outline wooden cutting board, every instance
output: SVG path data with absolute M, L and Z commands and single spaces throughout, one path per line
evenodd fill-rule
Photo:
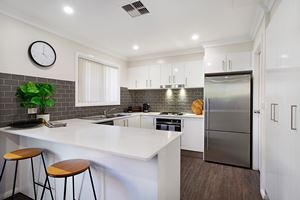
M 194 114 L 195 113 L 197 115 L 202 115 L 203 113 L 203 107 L 204 103 L 202 99 L 197 99 L 195 100 L 194 100 L 191 107 Z

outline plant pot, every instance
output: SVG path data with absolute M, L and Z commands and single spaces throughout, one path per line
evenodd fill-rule
M 36 118 L 39 119 L 40 119 L 40 118 L 45 120 L 47 122 L 51 121 L 50 120 L 50 114 L 37 114 Z

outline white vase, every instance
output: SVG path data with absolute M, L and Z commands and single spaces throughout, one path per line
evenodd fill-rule
M 38 119 L 42 119 L 46 121 L 47 122 L 51 121 L 50 120 L 50 114 L 37 114 L 36 117 Z

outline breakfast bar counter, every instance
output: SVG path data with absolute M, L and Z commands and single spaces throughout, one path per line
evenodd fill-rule
M 47 165 L 62 160 L 78 158 L 81 159 L 87 159 L 92 161 L 92 170 L 98 199 L 103 200 L 159 200 L 180 200 L 180 139 L 181 133 L 168 131 L 100 125 L 88 120 L 75 119 L 61 121 L 67 123 L 67 127 L 55 128 L 50 128 L 43 126 L 27 129 L 16 129 L 8 127 L 0 128 L 0 150 L 1 154 L 19 148 L 35 147 L 44 148 Z M 31 183 L 30 163 L 24 161 L 19 168 L 20 172 L 17 190 L 33 198 L 33 193 Z M 78 176 L 76 183 L 76 196 L 83 200 L 88 199 L 93 199 L 89 185 L 89 180 L 84 173 L 82 176 Z M 10 176 L 13 172 L 14 168 L 13 164 L 8 163 L 11 165 L 3 180 L 6 184 L 0 186 L 0 197 L 5 197 L 9 195 L 11 189 Z M 54 180 L 50 179 L 57 200 L 62 198 L 63 191 L 63 180 Z M 42 183 L 44 180 L 44 175 L 40 168 L 36 167 L 37 180 Z M 40 160 L 36 157 L 35 162 L 35 166 L 41 166 Z M 68 189 L 68 195 L 70 199 L 72 191 Z M 46 199 L 49 199 L 50 195 L 46 194 Z M 38 194 L 40 195 L 41 188 L 39 187 Z

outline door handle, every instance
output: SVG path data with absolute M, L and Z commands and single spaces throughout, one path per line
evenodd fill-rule
M 291 130 L 297 130 L 297 120 L 296 116 L 297 117 L 296 113 L 297 109 L 297 105 L 292 105 L 291 108 Z
M 148 87 L 148 80 L 146 80 L 146 87 Z
M 228 62 L 230 72 L 232 69 L 232 61 L 230 60 Z
M 271 106 L 271 120 L 275 122 L 278 122 L 276 114 L 276 108 L 278 105 L 279 104 L 272 103 Z
M 254 110 L 255 115 L 256 114 L 260 114 L 260 110 Z

